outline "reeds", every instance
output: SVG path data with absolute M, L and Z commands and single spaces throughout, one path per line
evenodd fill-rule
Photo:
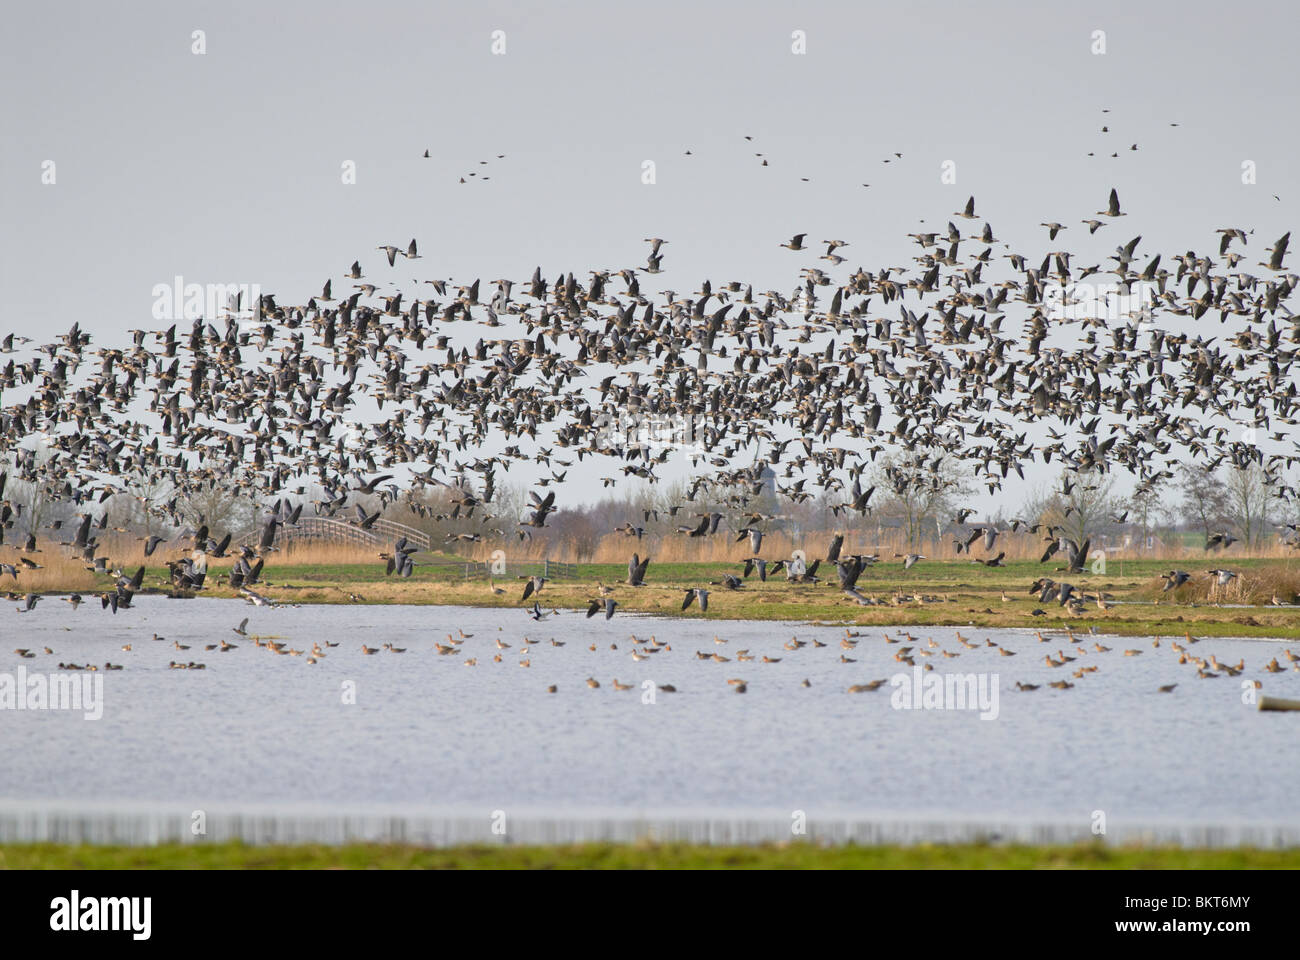
M 17 580 L 7 575 L 0 577 L 0 589 L 17 593 L 40 593 L 46 591 L 93 591 L 97 583 L 95 575 L 86 568 L 86 563 L 78 558 L 65 556 L 60 547 L 47 544 L 43 547 L 38 543 L 41 552 L 33 554 L 22 554 L 42 565 L 40 569 L 32 570 L 22 567 L 15 556 L 4 557 L 4 562 L 14 564 L 19 570 Z
M 1300 568 L 1270 566 L 1261 568 L 1241 570 L 1227 585 L 1219 586 L 1215 577 L 1207 572 L 1193 573 L 1193 579 L 1177 591 L 1170 591 L 1178 602 L 1197 602 L 1217 604 L 1268 605 L 1275 599 L 1281 604 L 1294 604 L 1300 596 Z M 1149 593 L 1163 594 L 1163 581 L 1154 581 L 1148 588 Z
M 513 535 L 472 544 L 433 544 L 433 555 L 482 563 L 490 560 L 500 550 L 510 562 L 626 563 L 632 552 L 653 557 L 657 563 L 733 563 L 751 557 L 750 542 L 722 529 L 714 535 L 694 539 L 683 534 L 649 534 L 640 539 L 620 532 L 604 534 L 592 545 L 571 537 L 556 537 L 543 530 L 525 541 Z M 1039 535 L 1003 532 L 990 555 L 977 541 L 968 552 L 957 553 L 950 536 L 941 541 L 930 539 L 913 548 L 899 530 L 845 527 L 841 555 L 874 554 L 889 562 L 898 554 L 919 552 L 930 560 L 968 562 L 1006 552 L 1005 561 L 1038 561 L 1045 544 Z M 34 555 L 5 550 L 0 558 L 18 565 L 18 556 L 28 556 L 43 566 L 38 570 L 21 569 L 16 582 L 6 576 L 0 579 L 0 589 L 23 593 L 50 590 L 93 590 L 99 582 L 86 563 L 58 542 L 43 539 Z M 1199 579 L 1209 566 L 1231 567 L 1243 560 L 1300 560 L 1296 551 L 1276 543 L 1250 551 L 1237 544 L 1227 552 L 1210 553 L 1177 545 L 1148 550 L 1104 550 L 1107 565 L 1138 561 L 1158 561 L 1194 571 Z M 1216 602 L 1268 602 L 1275 595 L 1288 604 L 1300 589 L 1299 562 L 1256 570 L 1242 569 L 1238 578 L 1213 593 L 1203 584 L 1196 586 L 1196 598 Z M 390 544 L 366 545 L 289 538 L 280 549 L 266 556 L 266 567 L 379 564 Z M 146 559 L 142 540 L 119 534 L 106 540 L 99 554 L 108 558 L 108 569 L 132 572 L 142 564 L 153 570 L 191 553 L 190 545 L 162 544 Z M 802 549 L 808 562 L 824 557 L 835 531 L 819 530 L 799 533 L 775 532 L 764 536 L 760 555 L 772 562 Z M 234 556 L 209 561 L 209 576 L 220 575 L 236 561 Z M 1094 546 L 1088 555 L 1090 563 L 1104 551 Z

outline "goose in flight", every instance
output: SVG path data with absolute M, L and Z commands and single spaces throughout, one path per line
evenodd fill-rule
M 1230 547 L 1232 543 L 1238 542 L 1238 538 L 1226 532 L 1211 535 L 1208 537 L 1204 548 L 1207 552 L 1221 548 L 1226 549 Z
M 702 613 L 707 613 L 708 605 L 709 590 L 702 588 L 686 588 L 685 595 L 682 605 L 681 610 L 684 611 L 694 602 L 698 600 L 700 608 Z
M 1271 250 L 1270 259 L 1267 263 L 1260 264 L 1274 271 L 1281 271 L 1285 269 L 1283 266 L 1282 261 L 1287 251 L 1290 233 L 1289 231 L 1276 242 Z
M 1118 194 L 1116 189 L 1112 188 L 1109 195 L 1108 209 L 1104 211 L 1098 211 L 1097 215 L 1114 218 L 1127 215 L 1121 211 Z
M 756 558 L 761 548 L 763 533 L 759 530 L 752 528 L 745 528 L 739 531 L 739 535 L 735 542 L 740 542 L 748 537 L 750 545 L 750 554 Z
M 635 552 L 631 558 L 628 565 L 628 573 L 627 584 L 633 586 L 645 586 L 645 577 L 651 558 L 648 556 L 641 560 Z
M 532 508 L 528 514 L 528 519 L 519 523 L 520 526 L 528 526 L 536 528 L 543 528 L 547 526 L 546 519 L 549 514 L 555 510 L 554 504 L 556 495 L 554 490 L 551 490 L 544 499 L 534 491 L 529 492 Z
M 1216 586 L 1223 587 L 1228 586 L 1232 579 L 1238 577 L 1237 573 L 1233 571 L 1224 569 L 1213 569 L 1208 571 L 1209 575 L 1215 578 Z

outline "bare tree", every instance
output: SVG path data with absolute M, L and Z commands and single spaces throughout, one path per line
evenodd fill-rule
M 1045 516 L 1049 510 L 1056 508 L 1059 491 L 1055 491 L 1047 488 L 1042 484 L 1029 490 L 1026 494 L 1020 508 L 1019 516 L 1029 524 L 1033 524 L 1046 522 Z
M 1188 523 L 1199 528 L 1207 540 L 1216 529 L 1228 525 L 1231 512 L 1227 488 L 1215 470 L 1189 463 L 1181 466 L 1179 489 L 1183 496 L 1184 512 Z
M 1141 540 L 1139 549 L 1146 550 L 1149 541 L 1158 526 L 1161 526 L 1169 511 L 1165 493 L 1154 486 L 1147 486 L 1135 491 L 1124 503 L 1124 508 L 1128 515 L 1129 522 L 1138 527 Z
M 1070 483 L 1071 474 L 1067 472 L 1062 475 L 1062 487 L 1052 493 L 1040 516 L 1039 521 L 1060 529 L 1064 534 L 1080 545 L 1110 522 L 1110 517 L 1113 512 L 1112 481 L 1108 480 L 1102 481 L 1094 474 L 1080 474 Z M 1066 482 L 1070 482 L 1068 492 L 1064 491 Z
M 234 537 L 239 537 L 254 530 L 257 519 L 257 507 L 253 499 L 234 484 L 213 479 L 205 479 L 179 492 L 177 501 L 178 511 L 185 521 L 195 527 L 207 524 L 212 535 L 218 539 L 228 532 Z
M 1273 509 L 1272 492 L 1264 481 L 1263 470 L 1258 464 L 1253 463 L 1243 468 L 1231 467 L 1227 476 L 1226 495 L 1227 509 L 1226 516 L 1231 526 L 1248 549 L 1257 549 L 1263 546 L 1270 526 Z
M 160 529 L 170 529 L 170 524 L 166 518 L 165 510 L 159 506 L 171 497 L 175 488 L 169 480 L 147 469 L 133 474 L 125 479 L 122 493 L 115 495 L 109 502 L 109 506 L 118 506 L 120 501 L 124 514 L 122 518 L 122 525 L 143 531 L 146 538 Z
M 872 472 L 872 481 L 884 495 L 876 501 L 875 512 L 880 516 L 898 520 L 907 546 L 911 550 L 917 550 L 923 539 L 935 538 L 963 500 L 971 496 L 973 488 L 945 461 L 933 470 L 931 464 L 923 464 L 924 457 L 885 456 L 877 460 Z
M 51 480 L 47 479 L 44 472 L 55 455 L 49 443 L 39 443 L 35 446 L 16 449 L 7 467 L 10 477 L 6 488 L 7 498 L 13 506 L 20 522 L 25 524 L 26 533 L 37 534 L 42 521 L 52 512 L 58 517 L 69 512 L 68 505 L 60 502 L 50 489 Z

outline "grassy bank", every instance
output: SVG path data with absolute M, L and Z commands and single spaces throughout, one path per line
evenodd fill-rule
M 698 605 L 681 614 L 682 599 L 688 587 L 710 588 L 708 619 L 805 620 L 867 625 L 1005 627 L 1097 627 L 1099 631 L 1124 635 L 1272 636 L 1300 639 L 1300 608 L 1270 606 L 1273 595 L 1289 604 L 1300 581 L 1300 564 L 1272 558 L 1240 558 L 1228 564 L 1241 575 L 1228 591 L 1213 587 L 1206 571 L 1213 562 L 1201 557 L 1178 565 L 1165 560 L 1111 562 L 1104 573 L 1063 574 L 1053 564 L 1022 560 L 995 569 L 965 561 L 923 561 L 906 571 L 895 561 L 864 570 L 857 587 L 880 604 L 862 607 L 841 595 L 834 568 L 823 564 L 821 584 L 791 584 L 780 574 L 764 582 L 752 575 L 738 591 L 720 586 L 723 573 L 741 574 L 741 562 L 651 562 L 645 588 L 625 586 L 626 564 L 578 564 L 575 578 L 549 581 L 538 599 L 545 609 L 584 610 L 604 585 L 619 604 L 619 612 L 701 617 Z M 464 566 L 446 557 L 421 556 L 412 578 L 386 577 L 384 562 L 368 552 L 330 550 L 313 554 L 289 553 L 268 558 L 258 591 L 286 603 L 399 603 L 467 605 L 522 609 L 523 574 L 537 572 L 538 566 L 517 567 L 491 582 L 479 573 L 466 579 Z M 112 578 L 91 573 L 78 564 L 54 556 L 42 570 L 23 571 L 14 589 L 18 592 L 81 593 L 88 596 L 111 587 Z M 1116 601 L 1105 612 L 1090 604 L 1080 616 L 1052 601 L 1040 602 L 1027 588 L 1042 575 L 1063 579 L 1091 594 L 1102 593 Z M 238 597 L 225 583 L 230 560 L 212 561 L 202 597 Z M 1173 566 L 1192 572 L 1195 578 L 1179 590 L 1166 593 L 1159 575 Z M 147 566 L 143 592 L 167 592 L 166 567 L 152 562 Z M 1247 608 L 1230 606 L 1239 603 L 1260 604 Z
M 1069 846 L 937 846 L 819 847 L 807 844 L 741 847 L 670 844 L 540 846 L 536 847 L 482 846 L 436 849 L 399 846 L 359 845 L 332 847 L 313 845 L 262 847 L 231 843 L 137 847 L 42 844 L 0 846 L 0 869 L 712 869 L 1300 869 L 1300 850 L 1193 850 L 1177 848 L 1108 847 L 1100 844 Z

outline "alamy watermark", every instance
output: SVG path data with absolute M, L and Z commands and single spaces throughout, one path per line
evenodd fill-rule
M 150 939 L 152 898 L 139 896 L 105 897 L 84 896 L 74 888 L 67 897 L 56 897 L 50 901 L 50 930 L 59 932 L 129 932 L 136 941 Z
M 1097 319 L 1115 322 L 1137 319 L 1141 322 L 1149 322 L 1152 316 L 1151 306 L 1155 300 L 1155 285 L 1139 282 L 1123 285 L 1112 282 L 1091 283 L 1085 280 L 1066 284 L 1055 282 L 1045 283 L 1042 294 L 1043 312 L 1047 318 L 1057 320 L 1076 320 Z
M 155 320 L 165 321 L 213 319 L 223 315 L 252 319 L 256 318 L 261 299 L 261 284 L 186 283 L 182 276 L 176 275 L 171 283 L 157 283 L 152 288 L 152 315 Z
M 25 667 L 19 666 L 16 673 L 0 673 L 0 710 L 81 710 L 86 720 L 99 720 L 103 714 L 103 675 L 99 673 L 80 672 L 58 673 L 28 673 Z
M 640 446 L 652 449 L 668 449 L 705 451 L 704 435 L 708 425 L 706 416 L 661 416 L 623 413 L 616 415 L 604 414 L 596 420 L 596 439 L 603 446 Z
M 964 674 L 927 672 L 917 665 L 910 673 L 895 674 L 890 680 L 892 691 L 890 701 L 893 709 L 956 710 L 979 710 L 981 720 L 996 720 L 999 714 L 999 674 L 977 673 Z

